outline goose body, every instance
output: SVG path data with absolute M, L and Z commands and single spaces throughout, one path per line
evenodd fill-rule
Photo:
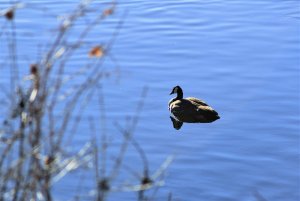
M 177 97 L 174 98 L 169 101 L 169 110 L 171 114 L 171 119 L 173 122 L 176 121 L 190 123 L 209 123 L 214 121 L 220 118 L 217 112 L 211 107 L 203 101 L 199 99 L 193 97 L 183 98 L 183 92 L 180 86 L 175 86 L 170 94 L 170 95 L 176 93 L 177 93 Z

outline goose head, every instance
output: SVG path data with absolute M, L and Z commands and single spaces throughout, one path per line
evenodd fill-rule
M 176 99 L 178 100 L 183 98 L 183 92 L 181 87 L 177 85 L 177 86 L 174 87 L 171 92 L 170 95 L 177 93 L 177 95 Z

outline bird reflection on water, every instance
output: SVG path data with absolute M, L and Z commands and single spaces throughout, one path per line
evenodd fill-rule
M 173 127 L 177 130 L 178 130 L 182 127 L 183 123 L 184 122 L 178 121 L 174 118 L 171 116 L 170 117 L 170 118 L 173 124 Z

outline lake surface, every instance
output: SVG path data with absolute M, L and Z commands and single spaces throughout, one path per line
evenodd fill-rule
M 164 186 L 159 189 L 154 200 L 166 200 L 170 191 L 174 200 L 198 201 L 202 200 L 217 201 L 234 200 L 253 201 L 258 200 L 258 193 L 268 201 L 293 201 L 300 200 L 300 140 L 300 73 L 300 4 L 298 0 L 280 1 L 261 0 L 253 1 L 230 0 L 226 1 L 217 0 L 209 1 L 194 0 L 182 1 L 169 0 L 165 1 L 126 0 L 118 2 L 115 15 L 100 28 L 92 32 L 88 42 L 102 43 L 110 38 L 119 20 L 126 15 L 121 29 L 111 51 L 119 67 L 120 75 L 114 75 L 103 83 L 103 89 L 107 122 L 106 130 L 111 134 L 112 152 L 120 137 L 114 124 L 115 120 L 123 125 L 126 117 L 134 115 L 144 86 L 149 88 L 134 136 L 146 153 L 149 161 L 151 173 L 158 169 L 168 155 L 175 154 L 175 159 L 166 172 Z M 73 9 L 76 4 L 72 1 L 29 1 L 28 7 L 21 10 L 18 14 L 17 27 L 20 31 L 18 47 L 20 51 L 19 62 L 27 65 L 37 58 L 38 46 L 49 39 L 57 26 L 52 14 L 64 13 Z M 180 131 L 174 130 L 170 121 L 167 103 L 172 97 L 168 95 L 176 84 L 183 88 L 184 96 L 193 96 L 203 99 L 219 113 L 222 118 L 210 124 L 184 124 Z M 69 177 L 59 183 L 54 190 L 59 200 L 67 200 L 69 191 L 79 184 Z M 86 120 L 74 138 L 74 149 L 81 147 L 91 137 L 82 134 L 89 125 Z M 140 158 L 130 149 L 125 163 L 133 169 L 139 169 Z M 70 74 L 80 67 L 84 53 L 80 52 L 67 70 Z M 111 200 L 133 200 L 136 195 L 119 192 L 112 195 Z M 96 99 L 82 116 L 88 117 L 94 113 L 98 103 Z M 93 183 L 86 179 L 81 188 L 81 193 L 89 190 Z M 107 68 L 115 68 L 116 63 L 108 59 Z M 49 8 L 45 13 L 36 10 L 43 7 Z M 7 74 L 3 73 L 0 78 L 2 85 Z M 85 27 L 81 23 L 77 28 Z M 2 9 L 7 4 L 0 5 Z

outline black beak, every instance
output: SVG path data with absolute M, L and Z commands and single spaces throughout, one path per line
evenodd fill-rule
M 170 95 L 174 94 L 173 90 L 169 95 Z

